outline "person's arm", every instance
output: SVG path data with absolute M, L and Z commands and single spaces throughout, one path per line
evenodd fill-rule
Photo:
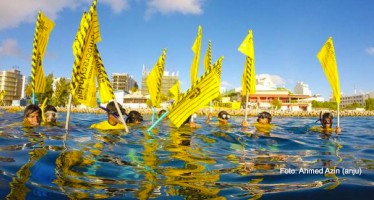
M 207 124 L 209 124 L 211 119 L 212 119 L 213 116 L 212 113 L 209 113 L 207 118 L 205 122 Z

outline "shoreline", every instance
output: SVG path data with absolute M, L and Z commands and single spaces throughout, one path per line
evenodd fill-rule
M 327 112 L 331 112 L 335 117 L 338 113 L 334 110 L 329 110 L 325 109 L 325 110 L 301 111 L 290 111 L 268 110 L 248 110 L 248 116 L 257 116 L 261 112 L 265 111 L 269 112 L 272 116 L 281 117 L 319 117 L 321 111 L 322 113 Z M 340 111 L 340 116 L 344 117 L 345 116 L 374 116 L 374 111 L 367 111 L 345 110 Z M 212 108 L 213 116 L 217 116 L 219 111 L 224 111 L 228 112 L 232 116 L 245 116 L 245 109 L 236 110 L 228 108 Z M 99 108 L 84 108 L 72 107 L 71 112 L 76 113 L 105 114 L 106 112 Z M 0 109 L 10 112 L 18 112 L 23 111 L 25 107 L 17 106 L 0 106 Z M 152 108 L 141 108 L 135 109 L 127 107 L 124 107 L 128 113 L 130 110 L 135 110 L 139 112 L 144 115 L 152 114 Z M 209 107 L 204 107 L 195 113 L 200 116 L 207 116 L 210 111 Z M 55 107 L 60 112 L 66 112 L 66 107 Z M 156 110 L 157 114 L 163 108 L 157 108 Z

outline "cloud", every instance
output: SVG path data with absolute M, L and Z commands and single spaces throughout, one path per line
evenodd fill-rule
M 87 7 L 84 10 L 88 10 L 91 1 L 83 0 L 14 0 L 10 1 L 0 1 L 0 30 L 18 27 L 22 23 L 35 23 L 37 12 L 41 9 L 45 15 L 52 20 L 55 21 L 61 11 L 65 9 L 69 9 L 74 10 L 81 6 Z M 98 4 L 102 3 L 110 6 L 114 13 L 118 13 L 122 11 L 128 7 L 127 0 L 100 0 Z
M 256 74 L 257 84 L 259 81 L 259 79 L 264 80 L 261 82 L 267 86 L 275 87 L 273 86 L 281 87 L 285 87 L 285 80 L 281 77 L 277 75 L 263 74 L 258 74 L 257 76 Z
M 229 87 L 233 85 L 226 81 L 221 81 L 221 86 L 224 87 Z
M 374 47 L 370 47 L 366 49 L 366 52 L 370 55 L 374 55 Z
M 203 13 L 202 6 L 202 4 L 203 0 L 151 0 L 147 1 L 146 19 L 148 19 L 155 13 L 159 12 L 162 14 L 176 13 L 189 14 L 198 15 L 202 13 Z
M 14 39 L 7 39 L 2 42 L 0 48 L 0 57 L 9 56 L 20 57 L 21 55 L 21 50 L 18 46 L 17 41 Z

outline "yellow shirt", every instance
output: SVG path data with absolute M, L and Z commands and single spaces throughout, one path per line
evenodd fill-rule
M 121 123 L 117 123 L 117 124 L 113 126 L 114 125 L 109 124 L 108 120 L 106 120 L 99 123 L 95 124 L 93 124 L 89 127 L 92 128 L 93 128 L 101 130 L 114 130 L 125 129 L 125 126 Z
M 310 128 L 311 131 L 323 133 L 332 133 L 336 130 L 335 129 L 331 128 L 324 128 L 320 126 L 314 126 Z
M 274 125 L 270 124 L 266 124 L 254 123 L 254 125 L 257 130 L 258 131 L 264 133 L 269 133 L 274 127 Z

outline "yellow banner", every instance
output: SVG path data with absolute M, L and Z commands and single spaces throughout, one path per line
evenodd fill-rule
M 210 39 L 208 43 L 208 47 L 204 60 L 204 66 L 206 72 L 211 66 L 212 65 L 211 56 L 212 52 L 211 54 L 211 42 Z
M 198 77 L 198 72 L 200 56 L 200 52 L 202 39 L 202 28 L 200 25 L 198 28 L 198 34 L 192 47 L 192 51 L 193 51 L 195 55 L 192 63 L 191 66 L 190 74 L 191 78 L 191 85 L 193 85 L 197 79 Z
M 327 41 L 321 49 L 317 56 L 321 64 L 325 74 L 330 84 L 333 91 L 333 96 L 336 102 L 340 104 L 340 85 L 338 72 L 336 60 L 334 47 L 332 37 L 329 37 Z
M 171 90 L 169 90 L 171 94 L 172 94 L 174 98 L 174 102 L 177 102 L 179 100 L 180 90 L 180 84 L 179 80 L 169 89 Z
M 186 119 L 199 109 L 209 103 L 213 99 L 218 97 L 220 93 L 220 78 L 222 62 L 217 62 L 218 64 L 213 66 L 210 70 L 206 71 L 202 77 L 193 85 L 191 87 L 180 99 L 180 100 L 170 108 L 169 118 L 172 123 L 178 128 L 184 123 Z
M 239 51 L 245 55 L 246 55 L 246 60 L 242 78 L 242 95 L 250 94 L 254 94 L 255 92 L 256 87 L 255 70 L 254 47 L 252 30 L 249 30 L 248 34 L 239 47 L 238 50 Z
M 100 97 L 100 102 L 103 103 L 107 103 L 115 98 L 114 95 L 112 86 L 107 74 L 100 55 L 96 45 L 96 51 L 95 60 L 97 72 L 97 77 L 99 89 Z
M 32 80 L 32 84 L 33 92 L 36 93 L 44 93 L 45 87 L 45 78 L 44 71 L 42 65 L 42 61 L 43 61 L 48 42 L 50 33 L 54 27 L 55 25 L 52 21 L 45 16 L 40 10 L 39 12 L 34 35 L 33 47 L 32 60 L 31 76 Z
M 154 67 L 148 76 L 146 80 L 146 84 L 147 84 L 153 107 L 159 107 L 161 102 L 161 82 L 164 71 L 166 53 L 166 49 L 164 49 L 162 53 Z
M 96 68 L 96 43 L 101 40 L 100 33 L 98 18 L 96 10 L 96 2 L 95 0 L 90 9 L 89 13 L 83 15 L 79 29 L 77 34 L 76 39 L 73 44 L 73 51 L 75 58 L 72 76 L 72 82 L 70 87 L 72 95 L 74 95 L 77 100 L 86 106 L 95 107 L 97 106 L 96 101 L 96 84 L 95 79 L 97 76 L 98 71 Z

